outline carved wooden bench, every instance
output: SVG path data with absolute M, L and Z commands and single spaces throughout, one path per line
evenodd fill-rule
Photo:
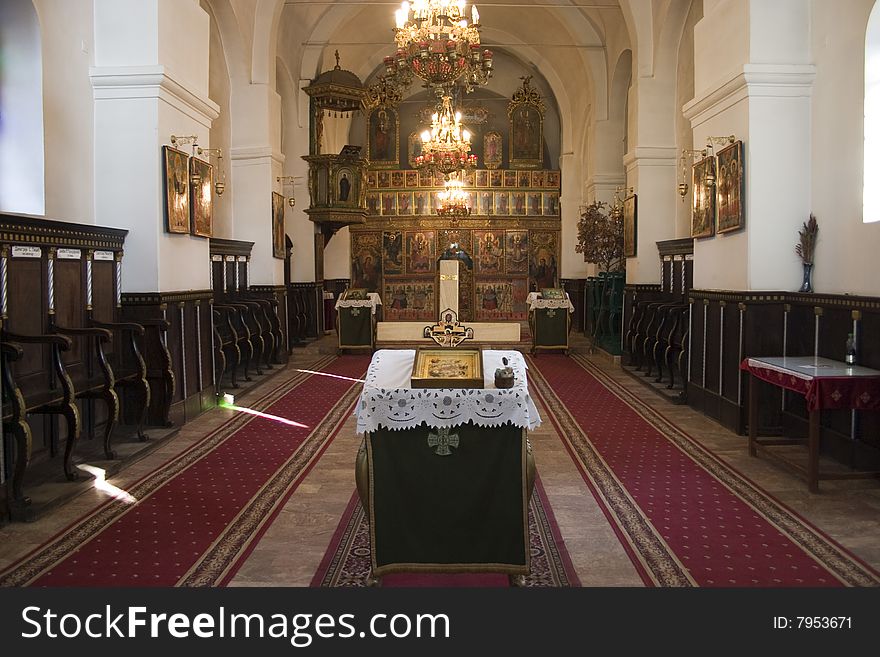
M 85 364 L 82 372 L 78 375 L 68 372 L 73 384 L 75 399 L 102 399 L 107 407 L 107 417 L 104 429 L 103 443 L 104 453 L 107 459 L 115 459 L 115 454 L 111 448 L 111 435 L 119 416 L 119 399 L 115 389 L 115 377 L 104 350 L 104 345 L 112 341 L 112 335 L 109 330 L 95 327 L 67 327 L 57 325 L 53 326 L 54 332 L 72 339 L 82 339 L 90 344 L 84 344 Z
M 212 329 L 214 333 L 214 343 L 216 362 L 215 385 L 217 390 L 217 394 L 221 394 L 223 377 L 229 368 L 230 374 L 231 388 L 238 388 L 237 375 L 237 369 L 241 361 L 242 354 L 240 349 L 238 335 L 233 327 L 231 315 L 233 309 L 221 304 L 215 303 L 213 307 L 213 320 Z
M 17 520 L 28 520 L 31 516 L 29 509 L 30 501 L 23 493 L 24 478 L 30 461 L 32 446 L 32 434 L 26 418 L 30 414 L 48 414 L 64 416 L 67 426 L 67 435 L 63 463 L 63 469 L 68 481 L 78 479 L 78 473 L 72 466 L 73 450 L 80 433 L 80 418 L 76 403 L 76 393 L 61 356 L 61 352 L 69 350 L 72 345 L 70 339 L 62 335 L 23 335 L 4 331 L 2 335 L 2 372 L 4 387 L 2 418 L 4 432 L 15 436 L 16 452 L 13 469 L 11 498 L 9 502 L 10 515 Z M 24 353 L 23 345 L 39 345 L 50 349 L 52 366 L 47 380 L 37 381 L 30 379 L 22 383 L 14 374 L 14 362 L 22 360 Z
M 114 376 L 114 383 L 117 394 L 122 390 L 130 389 L 141 395 L 142 403 L 136 414 L 137 420 L 136 431 L 139 439 L 144 442 L 148 437 L 142 432 L 151 398 L 150 386 L 147 377 L 147 367 L 138 343 L 138 339 L 143 339 L 146 332 L 143 324 L 130 322 L 104 322 L 92 320 L 92 326 L 110 331 L 115 337 L 114 341 L 115 349 L 112 365 Z

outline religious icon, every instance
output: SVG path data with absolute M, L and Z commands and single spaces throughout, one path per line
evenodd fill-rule
M 412 131 L 408 138 L 408 163 L 411 168 L 416 168 L 416 158 L 422 155 L 422 140 L 418 131 Z
M 366 195 L 366 201 L 368 213 L 372 215 L 380 215 L 379 196 L 379 192 L 368 192 Z
M 495 200 L 495 210 L 494 214 L 497 216 L 504 216 L 510 214 L 509 207 L 509 192 L 494 192 Z
M 742 228 L 744 224 L 744 206 L 743 145 L 741 141 L 736 141 L 718 152 L 717 156 L 719 173 L 717 179 L 717 233 L 724 233 Z
M 190 224 L 193 236 L 212 237 L 213 231 L 213 194 L 214 190 L 213 173 L 213 166 L 209 163 L 194 157 L 190 157 L 190 179 L 191 191 L 190 198 L 191 220 Z M 198 184 L 192 183 L 197 175 Z
M 166 230 L 171 233 L 190 233 L 189 189 L 188 160 L 189 156 L 184 152 L 175 149 L 169 146 L 163 146 L 164 166 Z
M 531 183 L 531 179 L 530 172 L 526 171 L 521 171 L 523 172 L 519 172 L 517 180 L 517 186 L 521 188 L 528 188 Z
M 510 168 L 538 169 L 543 167 L 543 118 L 545 106 L 542 98 L 538 91 L 530 86 L 531 76 L 521 77 L 523 81 L 522 88 L 517 90 L 513 95 L 507 111 L 509 121 L 510 139 Z
M 502 260 L 504 252 L 504 235 L 502 231 L 487 231 L 477 234 L 477 256 L 478 270 L 480 274 L 502 273 Z
M 405 181 L 404 172 L 399 170 L 391 171 L 391 188 L 401 188 L 405 187 Z
M 339 203 L 350 204 L 350 200 L 352 184 L 352 172 L 348 169 L 340 169 L 337 173 L 338 187 L 337 191 L 338 193 L 337 200 Z
M 542 205 L 542 196 L 540 192 L 529 192 L 527 200 L 527 212 L 529 216 L 537 216 L 541 215 Z
M 559 216 L 559 195 L 555 192 L 545 192 L 543 195 L 543 216 Z
M 362 287 L 374 292 L 377 289 L 379 281 L 379 267 L 374 253 L 365 249 L 358 254 L 353 263 L 354 264 L 352 275 L 353 285 L 357 287 Z
M 510 170 L 504 170 L 503 174 L 504 187 L 517 187 L 517 172 Z
M 403 273 L 404 266 L 403 257 L 403 233 L 400 231 L 391 231 L 383 233 L 383 269 L 385 275 L 399 275 Z
M 506 232 L 506 269 L 507 273 L 520 273 L 524 274 L 528 272 L 528 231 L 521 230 Z
M 559 188 L 560 184 L 560 171 L 551 170 L 546 172 L 546 176 L 545 181 L 546 187 L 551 188 Z
M 478 170 L 476 173 L 476 181 L 475 186 L 480 187 L 489 187 L 488 179 L 489 181 L 489 171 L 485 170 Z
M 490 191 L 481 191 L 478 193 L 479 203 L 479 215 L 488 215 L 492 214 L 493 198 L 493 193 Z
M 490 187 L 502 187 L 503 181 L 503 175 L 502 171 L 498 170 L 490 171 L 490 176 L 489 181 Z
M 428 192 L 424 191 L 418 191 L 414 193 L 415 215 L 427 215 L 431 212 L 429 196 Z
M 409 170 L 404 172 L 405 174 L 405 184 L 407 188 L 415 188 L 419 186 L 419 172 L 414 170 L 410 171 Z
M 387 216 L 396 214 L 396 194 L 393 192 L 382 192 L 381 195 L 382 215 Z
M 537 289 L 551 288 L 556 287 L 557 273 L 557 267 L 555 254 L 546 249 L 539 249 L 536 255 L 537 260 L 534 264 L 532 275 Z
M 412 192 L 398 192 L 397 196 L 398 206 L 398 215 L 412 215 Z
M 377 172 L 372 170 L 367 172 L 367 187 L 371 189 L 378 187 L 378 181 Z
M 531 186 L 535 188 L 543 188 L 545 184 L 545 177 L 546 179 L 545 171 L 541 170 L 542 171 L 535 171 L 531 172 Z
M 284 213 L 285 208 L 284 197 L 280 194 L 273 191 L 271 199 L 272 217 L 272 235 L 273 257 L 277 258 L 284 259 L 285 255 L 285 242 Z
M 714 232 L 715 206 L 715 187 L 706 183 L 707 174 L 715 172 L 715 158 L 711 156 L 703 159 L 693 165 L 693 180 L 692 237 L 696 238 L 713 236 Z
M 407 255 L 407 273 L 414 274 L 430 273 L 434 271 L 435 266 L 434 231 L 417 231 L 419 232 L 407 233 L 406 237 Z
M 526 215 L 526 207 L 525 192 L 513 192 L 511 195 L 511 215 Z
M 502 135 L 496 131 L 491 131 L 484 134 L 483 145 L 483 162 L 487 169 L 496 169 L 501 166 L 503 160 L 502 143 Z
M 378 187 L 381 188 L 386 189 L 391 187 L 391 171 L 379 171 L 375 173 L 377 173 L 378 183 Z
M 624 199 L 623 204 L 624 247 L 624 257 L 632 257 L 636 256 L 637 242 L 637 217 L 636 212 L 637 206 L 635 193 Z
M 381 106 L 370 112 L 367 124 L 367 137 L 370 166 L 378 168 L 395 168 L 399 166 L 399 148 L 398 144 L 399 136 L 399 124 L 397 111 L 392 108 Z

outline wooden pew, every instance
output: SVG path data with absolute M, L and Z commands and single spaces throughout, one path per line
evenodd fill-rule
M 13 471 L 12 498 L 9 502 L 10 515 L 17 520 L 31 520 L 29 509 L 30 502 L 23 492 L 25 475 L 30 461 L 32 450 L 32 433 L 27 422 L 27 415 L 32 414 L 60 415 L 66 419 L 67 435 L 62 469 L 67 479 L 71 481 L 78 479 L 78 473 L 72 466 L 72 454 L 81 430 L 79 410 L 76 405 L 76 393 L 61 356 L 61 352 L 71 350 L 72 340 L 62 335 L 25 335 L 13 333 L 4 330 L 2 336 L 2 368 L 7 399 L 3 403 L 3 431 L 15 436 L 17 449 Z M 40 349 L 50 349 L 51 369 L 46 378 L 41 381 L 29 376 L 24 382 L 15 375 L 15 363 L 24 359 L 24 345 L 38 345 Z

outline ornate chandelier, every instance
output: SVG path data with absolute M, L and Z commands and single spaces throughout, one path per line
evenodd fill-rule
M 460 180 L 456 178 L 445 181 L 445 189 L 437 194 L 437 205 L 436 212 L 438 216 L 451 219 L 454 223 L 459 219 L 469 216 L 471 211 L 468 205 L 469 196 L 464 190 L 464 183 Z
M 416 168 L 427 170 L 436 170 L 446 175 L 459 170 L 475 168 L 477 160 L 476 155 L 470 154 L 470 133 L 460 125 L 461 113 L 453 110 L 451 97 L 444 94 L 437 112 L 432 115 L 432 127 L 421 134 L 422 146 L 422 153 L 414 159 Z
M 468 92 L 476 85 L 486 84 L 491 76 L 493 64 L 492 52 L 481 48 L 479 30 L 479 13 L 476 7 L 472 8 L 470 22 L 466 16 L 466 0 L 414 0 L 413 4 L 405 1 L 396 13 L 395 39 L 397 46 L 396 56 L 385 57 L 386 72 L 407 86 L 413 74 L 425 81 L 428 85 L 448 87 L 460 80 Z

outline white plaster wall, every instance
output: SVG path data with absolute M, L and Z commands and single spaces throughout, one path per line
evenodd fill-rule
M 813 285 L 818 292 L 880 295 L 880 276 L 876 275 L 877 254 L 880 249 L 880 223 L 863 224 L 862 219 L 864 53 L 865 27 L 874 0 L 850 0 L 844 4 L 812 0 L 812 49 L 817 71 L 812 102 L 812 170 L 813 174 L 812 207 L 819 223 L 819 229 Z M 795 259 L 792 286 L 799 282 L 798 263 Z M 879 188 L 880 179 L 864 183 Z M 792 249 L 796 235 L 789 238 Z M 786 259 L 796 258 L 792 252 Z
M 162 64 L 172 70 L 176 78 L 191 92 L 201 97 L 209 96 L 209 66 L 210 20 L 208 15 L 199 5 L 198 0 L 158 0 L 158 49 Z
M 94 200 L 96 185 L 94 174 L 94 105 L 88 67 L 92 64 L 94 39 L 93 0 L 33 0 L 40 16 L 43 36 L 43 73 L 46 197 L 45 213 L 48 218 L 81 223 L 94 223 Z
M 703 18 L 694 26 L 694 88 L 696 96 L 701 96 L 722 80 L 727 80 L 742 70 L 742 65 L 749 60 L 749 0 L 704 0 Z
M 95 66 L 133 66 L 154 65 L 160 63 L 159 54 L 159 29 L 158 12 L 159 0 L 94 0 L 94 21 L 96 38 L 95 51 Z M 137 29 L 130 28 L 137 25 Z
M 685 158 L 683 171 L 679 158 L 684 150 L 694 150 L 693 132 L 690 122 L 684 116 L 681 108 L 694 97 L 694 27 L 702 17 L 702 0 L 694 0 L 686 20 L 678 52 L 678 63 L 676 87 L 676 141 L 677 147 L 676 158 L 676 179 L 677 183 L 683 180 L 688 184 L 688 193 L 683 197 L 677 196 L 675 219 L 675 238 L 688 238 L 691 233 L 692 196 L 691 183 L 691 170 L 692 158 Z
M 209 242 L 207 238 L 189 235 L 169 234 L 164 229 L 164 197 L 161 177 L 158 177 L 158 190 L 161 201 L 158 205 L 158 219 L 152 223 L 158 227 L 158 258 L 159 262 L 158 283 L 158 291 L 202 290 L 211 288 Z M 210 128 L 203 123 L 185 114 L 167 102 L 160 101 L 158 109 L 157 123 L 159 143 L 166 143 L 170 134 L 199 135 L 199 146 L 210 147 Z M 157 153 L 158 161 L 153 170 L 161 171 L 161 149 L 154 145 L 153 150 Z M 207 62 L 207 47 L 201 55 Z M 144 231 L 143 227 L 139 227 L 131 232 Z M 126 241 L 126 253 L 130 252 Z
M 347 279 L 351 278 L 350 235 L 349 227 L 344 227 L 336 233 L 325 247 L 324 256 L 324 279 Z
M 95 222 L 129 229 L 123 266 L 124 290 L 132 292 L 173 291 L 210 288 L 208 239 L 165 233 L 161 145 L 170 143 L 170 135 L 196 135 L 201 146 L 210 147 L 210 121 L 217 111 L 207 98 L 209 24 L 207 13 L 188 0 L 176 17 L 192 36 L 195 47 L 163 39 L 160 49 L 159 24 L 169 19 L 155 0 L 140 1 L 95 0 L 94 10 L 96 66 L 92 71 L 95 99 Z M 184 81 L 188 71 L 202 71 L 204 79 L 197 83 Z M 178 65 L 186 57 L 199 58 L 200 62 L 189 67 Z M 170 80 L 185 87 L 179 95 Z
M 696 148 L 702 148 L 706 143 L 706 137 L 734 134 L 744 142 L 746 184 L 746 226 L 745 230 L 694 240 L 694 287 L 702 289 L 749 289 L 748 267 L 749 263 L 749 232 L 753 221 L 756 225 L 754 232 L 760 232 L 757 223 L 773 221 L 772 217 L 761 211 L 761 218 L 754 217 L 754 208 L 748 203 L 753 195 L 752 183 L 753 167 L 750 167 L 753 136 L 749 134 L 749 109 L 747 99 L 743 98 L 724 111 L 693 127 L 693 143 Z M 689 176 L 689 192 L 685 204 L 688 208 L 687 231 L 685 235 L 690 236 L 690 217 L 693 189 L 692 181 Z M 766 182 L 772 186 L 774 177 Z M 756 178 L 755 184 L 762 184 Z
M 226 177 L 226 190 L 222 196 L 214 195 L 214 236 L 220 238 L 231 238 L 233 233 L 232 222 L 232 211 L 235 188 L 229 177 L 230 161 L 230 87 L 228 70 L 217 24 L 212 19 L 210 35 L 209 90 L 209 96 L 220 108 L 220 115 L 213 121 L 210 132 L 210 143 L 212 148 L 220 148 L 222 152 L 222 171 L 217 169 L 218 160 L 211 157 L 211 161 L 215 166 L 215 177 L 219 178 L 225 171 Z
M 45 208 L 44 185 L 44 151 L 41 47 L 41 29 L 31 0 L 4 0 L 0 5 L 0 211 L 41 215 Z

